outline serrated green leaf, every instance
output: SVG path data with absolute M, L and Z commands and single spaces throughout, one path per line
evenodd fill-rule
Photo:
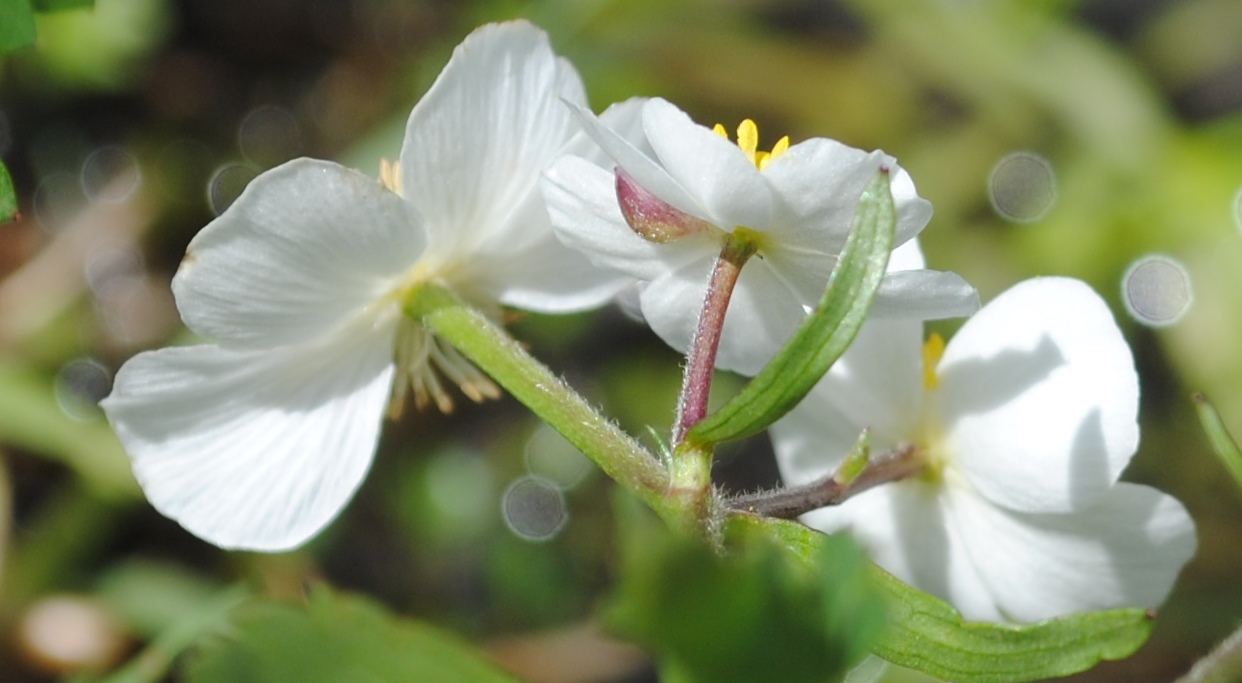
M 473 683 L 515 683 L 516 679 L 496 668 L 469 644 L 446 632 L 418 622 L 397 618 L 376 604 L 359 597 L 337 595 L 322 587 L 313 591 L 309 603 L 303 608 L 269 602 L 248 607 L 230 641 L 209 645 L 188 662 L 184 679 L 188 683 L 339 683 L 346 681 L 469 681 Z
M 1100 661 L 1122 659 L 1134 653 L 1147 639 L 1154 626 L 1154 616 L 1144 609 L 1122 609 L 1076 614 L 1026 625 L 1015 625 L 965 621 L 948 603 L 914 589 L 873 564 L 872 577 L 889 603 L 888 629 L 872 652 L 888 661 L 958 683 L 1013 683 L 1065 676 L 1091 668 Z M 730 519 L 729 526 L 765 529 L 787 547 L 811 563 L 829 537 L 794 522 L 738 514 Z
M 657 522 L 640 520 L 636 512 L 623 510 L 619 515 L 623 531 L 623 569 L 617 589 L 606 610 L 606 620 L 615 631 L 654 652 L 667 681 L 717 683 L 749 683 L 769 681 L 817 683 L 838 678 L 862 658 L 883 627 L 883 603 L 869 582 L 866 560 L 854 544 L 842 536 L 818 547 L 814 564 L 804 564 L 765 535 L 742 530 L 728 538 L 726 555 L 720 556 L 699 539 L 676 535 Z
M 781 417 L 803 398 L 847 348 L 862 325 L 885 273 L 895 234 L 896 216 L 887 172 L 880 172 L 860 197 L 851 233 L 841 253 L 819 305 L 804 321 L 784 348 L 738 395 L 690 430 L 686 440 L 700 443 L 713 444 L 758 433 Z
M 1214 407 L 1202 393 L 1196 393 L 1193 398 L 1200 421 L 1213 450 L 1240 487 L 1242 487 L 1242 452 L 1228 430 L 1219 414 Z
M 36 27 L 32 9 L 29 0 L 0 0 L 0 53 L 10 52 L 34 44 L 36 37 Z M 3 202 L 2 189 L 0 187 L 0 203 Z M 1 214 L 0 220 L 7 220 Z M 7 171 L 3 174 L 7 179 Z

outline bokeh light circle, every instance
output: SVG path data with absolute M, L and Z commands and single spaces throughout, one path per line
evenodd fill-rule
M 1018 151 L 1005 156 L 994 165 L 989 176 L 988 193 L 994 211 L 1005 219 L 1020 223 L 1035 222 L 1045 217 L 1057 202 L 1057 190 L 1055 173 L 1050 163 L 1039 155 L 1025 151 Z
M 80 183 L 72 174 L 65 172 L 54 172 L 43 178 L 35 189 L 32 202 L 34 216 L 41 228 L 48 232 L 55 233 L 67 226 L 83 208 L 85 203 Z
M 1157 254 L 1146 256 L 1134 262 L 1126 271 L 1122 279 L 1122 298 L 1127 311 L 1137 321 L 1150 327 L 1163 327 L 1172 325 L 1179 321 L 1191 307 L 1193 300 L 1193 289 L 1188 271 L 1181 263 L 1167 256 Z
M 556 537 L 569 518 L 563 493 L 555 484 L 537 476 L 527 475 L 512 482 L 502 496 L 502 512 L 506 525 L 516 535 L 528 541 L 546 541 Z
M 541 424 L 527 442 L 525 453 L 525 458 L 528 470 L 533 474 L 563 489 L 572 488 L 582 481 L 594 468 L 594 464 L 579 450 L 553 429 L 545 424 Z
M 89 202 L 119 203 L 129 199 L 142 184 L 142 172 L 137 158 L 125 148 L 117 145 L 109 145 L 94 150 L 82 164 L 79 177 L 83 193 Z
M 264 168 L 272 167 L 296 157 L 302 150 L 300 127 L 295 117 L 286 109 L 272 105 L 263 105 L 253 109 L 244 117 L 239 125 L 237 135 L 239 148 L 244 156 L 252 163 Z
M 87 358 L 79 358 L 66 363 L 57 374 L 54 387 L 54 392 L 58 405 L 65 414 L 75 419 L 84 420 L 92 419 L 99 414 L 98 403 L 111 392 L 112 376 L 108 369 L 97 361 Z
M 217 216 L 223 213 L 237 199 L 248 184 L 258 175 L 254 168 L 248 165 L 239 163 L 230 163 L 218 167 L 212 174 L 208 182 L 207 197 L 211 209 Z

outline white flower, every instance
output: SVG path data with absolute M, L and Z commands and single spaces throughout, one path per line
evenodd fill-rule
M 103 407 L 132 460 L 134 471 L 152 505 L 197 535 L 222 547 L 280 551 L 303 543 L 332 520 L 356 490 L 370 465 L 389 398 L 398 410 L 411 385 L 417 400 L 452 407 L 437 371 L 476 400 L 499 394 L 494 385 L 465 359 L 399 310 L 407 292 L 423 282 L 437 282 L 488 311 L 506 305 L 546 312 L 574 311 L 602 304 L 627 281 L 601 272 L 554 238 L 537 184 L 541 172 L 558 154 L 590 147 L 563 102 L 585 102 L 582 85 L 571 65 L 554 55 L 543 32 L 523 21 L 478 28 L 456 50 L 442 73 L 409 117 L 399 167 L 385 167 L 382 183 L 331 162 L 298 159 L 258 176 L 228 210 L 196 236 L 172 285 L 185 325 L 217 344 L 163 349 L 138 355 L 123 366 Z
M 551 166 L 543 186 L 554 228 L 562 240 L 587 254 L 596 263 L 650 283 L 641 293 L 641 310 L 651 328 L 669 344 L 685 352 L 691 340 L 711 268 L 728 234 L 744 228 L 758 244 L 757 258 L 750 258 L 732 295 L 716 361 L 718 367 L 755 375 L 792 333 L 808 310 L 818 302 L 849 232 L 858 198 L 882 165 L 890 169 L 898 219 L 896 244 L 903 244 L 923 229 L 931 215 L 931 204 L 918 197 L 909 175 L 883 152 L 865 152 L 828 139 L 814 138 L 792 146 L 783 138 L 770 153 L 757 150 L 757 130 L 749 120 L 738 129 L 738 144 L 730 143 L 719 126 L 716 131 L 694 124 L 686 114 L 662 99 L 650 99 L 642 107 L 641 118 L 625 131 L 601 122 L 584 110 L 576 110 L 589 135 L 614 159 L 619 169 L 615 175 L 586 160 L 566 156 Z M 920 270 L 887 276 L 872 310 L 875 317 L 912 316 L 922 319 L 966 315 L 978 308 L 977 293 L 956 274 Z M 632 229 L 618 202 L 619 193 L 635 225 Z
M 847 353 L 801 405 L 771 428 L 778 459 L 787 484 L 806 483 L 835 469 L 864 426 L 871 426 L 873 453 L 912 445 L 928 465 L 923 475 L 870 489 L 839 506 L 808 513 L 802 520 L 823 531 L 849 530 L 869 548 L 878 564 L 914 586 L 950 601 L 970 620 L 1029 622 L 1073 612 L 1128 606 L 1152 607 L 1162 602 L 1196 546 L 1194 525 L 1180 502 L 1149 487 L 1117 481 L 1138 446 L 1138 381 L 1130 351 L 1104 302 L 1084 283 L 1066 278 L 1040 278 L 1019 283 L 972 316 L 946 347 L 935 336 L 922 348 L 921 325 L 906 321 L 869 321 Z

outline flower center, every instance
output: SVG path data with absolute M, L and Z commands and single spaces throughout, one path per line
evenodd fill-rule
M 407 400 L 412 392 L 415 409 L 422 410 L 433 402 L 442 413 L 452 413 L 454 401 L 441 379 L 440 374 L 457 386 L 469 398 L 477 403 L 502 396 L 499 387 L 453 347 L 443 341 L 418 321 L 406 315 L 402 309 L 405 302 L 419 286 L 432 280 L 442 269 L 430 265 L 425 255 L 410 270 L 403 279 L 384 299 L 398 309 L 399 318 L 394 343 L 394 362 L 396 369 L 388 409 L 388 417 L 395 419 L 403 413 Z M 402 196 L 402 175 L 400 163 L 381 159 L 378 179 L 385 188 Z
M 938 401 L 939 379 L 936 370 L 945 350 L 945 340 L 938 334 L 932 333 L 925 342 L 922 350 L 924 394 L 918 433 L 920 449 L 927 466 L 920 478 L 929 482 L 937 482 L 942 481 L 950 464 L 951 457 L 944 445 L 940 425 Z
M 737 128 L 737 145 L 745 153 L 747 157 L 759 170 L 763 170 L 771 160 L 777 157 L 788 149 L 790 142 L 788 136 L 784 136 L 779 139 L 770 151 L 762 151 L 758 149 L 758 142 L 759 138 L 757 126 L 752 119 L 744 119 Z M 722 124 L 717 123 L 713 128 L 714 132 L 727 140 L 729 135 Z

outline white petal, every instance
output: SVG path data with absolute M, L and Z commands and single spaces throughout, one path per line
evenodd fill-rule
M 771 191 L 756 167 L 735 144 L 719 136 L 710 129 L 695 123 L 682 111 L 664 99 L 654 98 L 643 107 L 643 126 L 648 140 L 664 168 L 708 214 L 705 218 L 727 232 L 738 226 L 765 231 L 772 223 L 773 213 Z M 645 188 L 661 197 L 654 188 Z M 635 176 L 641 186 L 643 180 Z
M 417 261 L 426 243 L 419 216 L 400 197 L 386 190 L 375 180 L 330 162 L 301 159 L 284 164 L 257 177 L 227 211 L 201 231 L 192 241 L 172 286 L 185 324 L 198 334 L 236 346 L 267 347 L 302 341 L 334 328 L 369 305 Z
M 672 348 L 682 353 L 687 353 L 708 283 L 710 272 L 716 257 L 716 252 L 705 249 L 698 253 L 698 257 L 667 271 L 649 282 L 640 293 L 640 305 L 643 316 L 650 328 Z
M 802 520 L 810 526 L 828 532 L 846 530 L 869 551 L 874 561 L 889 572 L 916 588 L 946 600 L 970 620 L 1000 621 L 1002 617 L 992 595 L 976 570 L 966 542 L 973 540 L 960 534 L 951 521 L 939 486 L 916 480 L 906 480 L 872 489 L 850 499 L 840 506 L 824 508 L 803 516 Z
M 611 132 L 628 142 L 648 158 L 654 158 L 654 153 L 647 142 L 642 127 L 642 109 L 648 98 L 635 97 L 611 105 L 598 116 L 598 123 Z M 617 163 L 582 129 L 575 134 L 562 150 L 563 154 L 581 157 L 607 170 L 613 169 Z M 589 112 L 584 112 L 583 117 L 590 118 Z
M 1038 278 L 1018 284 L 981 309 L 950 342 L 938 370 L 942 395 L 945 451 L 968 480 L 987 498 L 1010 509 L 1036 512 L 1069 511 L 1089 505 L 1112 486 L 1138 447 L 1138 381 L 1129 349 L 1105 303 L 1086 284 L 1066 278 Z
M 583 86 L 571 66 L 554 56 L 545 33 L 525 21 L 481 26 L 463 41 L 426 95 L 411 111 L 401 155 L 405 196 L 425 215 L 431 229 L 431 247 L 437 255 L 466 253 L 483 241 L 504 238 L 497 233 L 504 227 L 520 229 L 527 226 L 505 220 L 534 191 L 540 174 L 577 130 L 562 99 L 584 104 Z
M 1194 525 L 1183 506 L 1173 498 L 1148 487 L 1120 482 L 1093 506 L 1070 514 L 1039 514 L 1006 512 L 969 493 L 952 496 L 952 521 L 960 530 L 976 569 L 1004 615 L 1015 621 L 1031 622 L 1074 612 L 1126 607 L 1156 607 L 1166 598 L 1182 566 L 1194 555 L 1196 544 Z
M 897 165 L 896 160 L 880 151 L 865 152 L 830 139 L 814 138 L 793 146 L 770 162 L 761 174 L 771 187 L 775 198 L 775 225 L 780 227 L 781 238 L 806 248 L 822 250 L 837 254 L 851 228 L 857 204 L 862 193 L 872 181 L 881 165 L 890 168 L 891 190 L 898 219 L 895 244 L 903 244 L 914 237 L 927 225 L 932 213 L 931 204 L 918 196 L 909 174 Z
M 643 143 L 632 142 L 626 137 L 633 133 L 627 122 L 622 122 L 623 130 L 619 133 L 611 129 L 584 107 L 570 103 L 570 110 L 584 131 L 615 163 L 631 175 L 637 184 L 682 211 L 705 220 L 712 220 L 707 210 L 680 185 L 660 164 L 654 157 L 643 132 Z M 644 102 L 644 110 L 649 102 Z
M 215 346 L 175 347 L 138 355 L 121 368 L 111 395 L 101 404 L 132 460 L 135 474 L 154 507 L 200 537 L 221 547 L 270 551 L 286 550 L 304 543 L 335 518 L 359 486 L 372 460 L 393 374 L 391 330 L 379 329 L 370 334 L 353 335 L 330 343 L 244 352 Z
M 768 262 L 752 258 L 742 270 L 727 309 L 717 354 L 716 367 L 748 375 L 755 375 L 769 362 L 789 339 L 806 316 L 802 301 L 774 271 Z M 700 285 L 698 297 L 700 305 L 706 293 L 706 285 Z
M 694 237 L 667 244 L 657 244 L 643 239 L 629 227 L 620 211 L 616 196 L 614 174 L 577 157 L 566 156 L 558 160 L 547 172 L 542 187 L 547 205 L 557 237 L 566 245 L 587 255 L 593 263 L 644 280 L 653 280 L 692 261 L 716 256 L 720 244 L 709 236 Z
M 864 427 L 871 427 L 874 449 L 885 449 L 907 444 L 914 438 L 923 400 L 922 325 L 915 321 L 874 319 L 865 323 L 849 348 L 815 389 L 854 425 L 854 436 Z
M 468 258 L 459 260 L 442 276 L 453 289 L 466 294 L 474 293 L 485 301 L 496 302 L 530 311 L 549 313 L 562 313 L 586 310 L 604 304 L 633 280 L 613 270 L 593 265 L 586 254 L 565 246 L 554 234 L 542 192 L 532 192 L 507 220 L 527 227 L 505 230 L 510 239 L 486 242 L 476 246 Z
M 908 270 L 916 270 L 925 268 L 926 263 L 917 238 L 913 238 L 903 243 L 892 251 L 889 261 L 887 271 L 891 273 Z
M 890 271 L 882 281 L 871 310 L 871 315 L 877 318 L 909 318 L 919 320 L 927 320 L 968 316 L 981 308 L 977 290 L 956 273 L 923 269 L 913 270 L 896 270 L 890 267 Z
M 510 258 L 480 259 L 479 264 L 490 263 L 491 267 L 486 273 L 478 272 L 476 279 L 482 282 L 485 278 L 504 285 L 497 290 L 494 298 L 501 304 L 525 310 L 546 313 L 567 313 L 594 309 L 612 300 L 621 290 L 633 284 L 635 278 L 594 265 L 583 253 L 565 246 L 550 230 L 543 239 L 506 255 Z

